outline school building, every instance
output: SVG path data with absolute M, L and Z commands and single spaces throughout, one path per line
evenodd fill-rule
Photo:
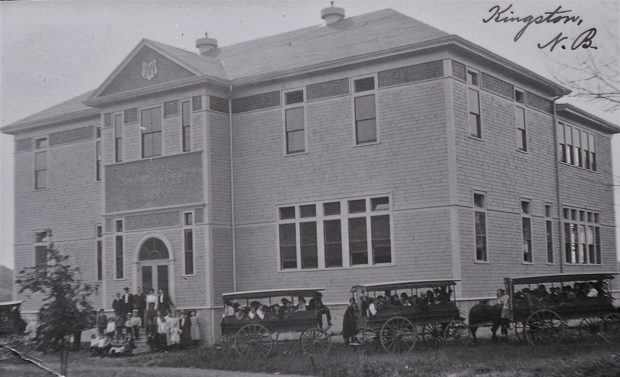
M 223 292 L 319 285 L 326 288 L 324 300 L 338 317 L 352 285 L 385 281 L 459 278 L 457 296 L 464 302 L 493 296 L 505 276 L 617 270 L 610 139 L 620 128 L 570 105 L 555 103 L 570 90 L 484 48 L 389 9 L 347 18 L 342 8 L 332 7 L 320 11 L 325 24 L 223 47 L 209 35 L 196 41 L 197 51 L 187 51 L 144 38 L 98 88 L 0 129 L 15 137 L 15 270 L 45 262 L 46 248 L 50 240 L 80 268 L 84 279 L 100 285 L 93 305 L 111 310 L 113 296 L 124 288 L 165 288 L 178 308 L 198 308 L 206 339 L 217 340 Z M 36 313 L 40 301 L 19 296 L 25 313 Z

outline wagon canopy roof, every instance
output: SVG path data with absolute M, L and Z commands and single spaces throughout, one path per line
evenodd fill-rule
M 323 288 L 289 288 L 287 289 L 260 290 L 225 293 L 222 296 L 224 300 L 231 299 L 253 299 L 275 297 L 298 296 L 302 296 L 306 297 L 311 296 L 318 292 L 326 290 Z
M 383 282 L 368 284 L 361 284 L 353 286 L 352 289 L 360 288 L 372 291 L 392 289 L 396 290 L 399 289 L 420 288 L 437 287 L 442 287 L 455 285 L 459 280 L 455 280 L 435 279 L 433 280 L 423 280 L 405 281 Z
M 549 282 L 560 282 L 575 281 L 598 280 L 613 279 L 617 272 L 599 272 L 595 273 L 587 273 L 565 274 L 544 275 L 522 276 L 520 277 L 506 278 L 514 284 L 533 284 Z
M 6 302 L 0 302 L 0 307 L 9 306 L 13 306 L 21 304 L 24 301 L 8 301 Z

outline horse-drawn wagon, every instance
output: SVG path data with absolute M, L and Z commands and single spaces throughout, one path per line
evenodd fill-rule
M 244 357 L 269 356 L 281 333 L 299 334 L 299 343 L 304 353 L 314 355 L 326 352 L 330 347 L 329 337 L 322 327 L 322 318 L 324 307 L 321 302 L 321 292 L 324 288 L 292 288 L 288 289 L 262 290 L 227 293 L 222 296 L 225 303 L 235 306 L 234 312 L 223 315 L 221 325 L 222 335 L 225 339 L 229 339 L 239 355 Z M 245 306 L 240 305 L 245 300 Z M 277 305 L 280 301 L 284 305 Z
M 510 316 L 509 320 L 514 323 L 517 337 L 532 344 L 559 342 L 564 338 L 567 330 L 576 330 L 583 337 L 591 335 L 598 336 L 610 342 L 618 340 L 620 327 L 620 315 L 614 305 L 614 299 L 610 293 L 610 285 L 615 273 L 579 273 L 569 274 L 545 275 L 505 278 L 506 291 L 509 297 L 508 304 Z
M 358 296 L 360 303 L 362 314 L 358 327 L 359 333 L 357 338 L 365 344 L 377 340 L 386 351 L 397 353 L 411 350 L 415 346 L 418 336 L 425 342 L 438 342 L 450 344 L 467 343 L 469 338 L 469 329 L 462 319 L 453 294 L 457 280 L 420 280 L 412 281 L 388 282 L 356 285 L 352 287 L 352 293 Z

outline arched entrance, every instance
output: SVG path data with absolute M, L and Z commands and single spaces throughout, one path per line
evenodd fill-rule
M 170 264 L 170 260 L 168 248 L 162 240 L 156 237 L 150 237 L 144 241 L 140 247 L 138 254 L 138 268 L 139 284 L 141 285 L 143 292 L 148 293 L 150 289 L 154 289 L 156 293 L 160 288 L 172 295 L 171 289 Z

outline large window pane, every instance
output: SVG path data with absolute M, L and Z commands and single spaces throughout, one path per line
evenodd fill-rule
M 373 264 L 384 263 L 391 263 L 391 252 L 390 229 L 389 215 L 385 215 L 381 216 L 375 216 L 371 217 L 371 230 L 373 254 Z
M 194 274 L 193 251 L 193 229 L 185 229 L 184 234 L 185 259 L 185 274 L 189 275 Z
M 124 275 L 124 271 L 123 250 L 123 236 L 115 236 L 115 247 L 116 261 L 115 265 L 116 269 L 115 277 L 118 279 L 123 279 Z
M 304 130 L 295 131 L 287 132 L 287 153 L 305 152 L 305 134 Z
M 375 98 L 374 93 L 373 95 L 361 96 L 355 98 L 355 117 L 356 121 L 371 119 L 374 119 L 376 116 L 375 102 Z
M 522 218 L 523 243 L 523 261 L 530 263 L 532 262 L 532 252 L 531 229 L 531 218 Z
M 304 107 L 297 107 L 299 108 L 286 109 L 286 131 L 304 130 Z
M 280 252 L 281 258 L 281 268 L 284 269 L 297 268 L 296 243 L 296 233 L 295 224 L 280 224 L 279 227 Z
M 360 218 L 355 218 L 349 219 L 349 241 L 350 265 L 368 264 L 368 252 L 367 237 L 366 220 L 365 216 Z
M 36 246 L 35 249 L 35 266 L 43 265 L 47 263 L 47 246 Z
M 342 245 L 341 226 L 341 222 L 338 218 L 337 220 L 327 220 L 323 222 L 324 232 L 325 265 L 327 267 L 342 267 Z
M 356 144 L 371 142 L 375 142 L 377 140 L 376 125 L 376 119 L 370 119 L 356 122 Z
M 300 224 L 300 232 L 301 236 L 300 238 L 301 252 L 301 269 L 314 268 L 318 268 L 317 227 L 316 222 L 304 222 Z
M 361 199 L 357 200 L 350 200 L 348 201 L 348 205 L 349 213 L 354 213 L 365 212 L 366 210 L 366 200 L 364 199 Z
M 475 239 L 476 247 L 476 260 L 481 261 L 487 261 L 487 254 L 486 231 L 486 213 L 475 211 L 475 233 L 476 241 Z

